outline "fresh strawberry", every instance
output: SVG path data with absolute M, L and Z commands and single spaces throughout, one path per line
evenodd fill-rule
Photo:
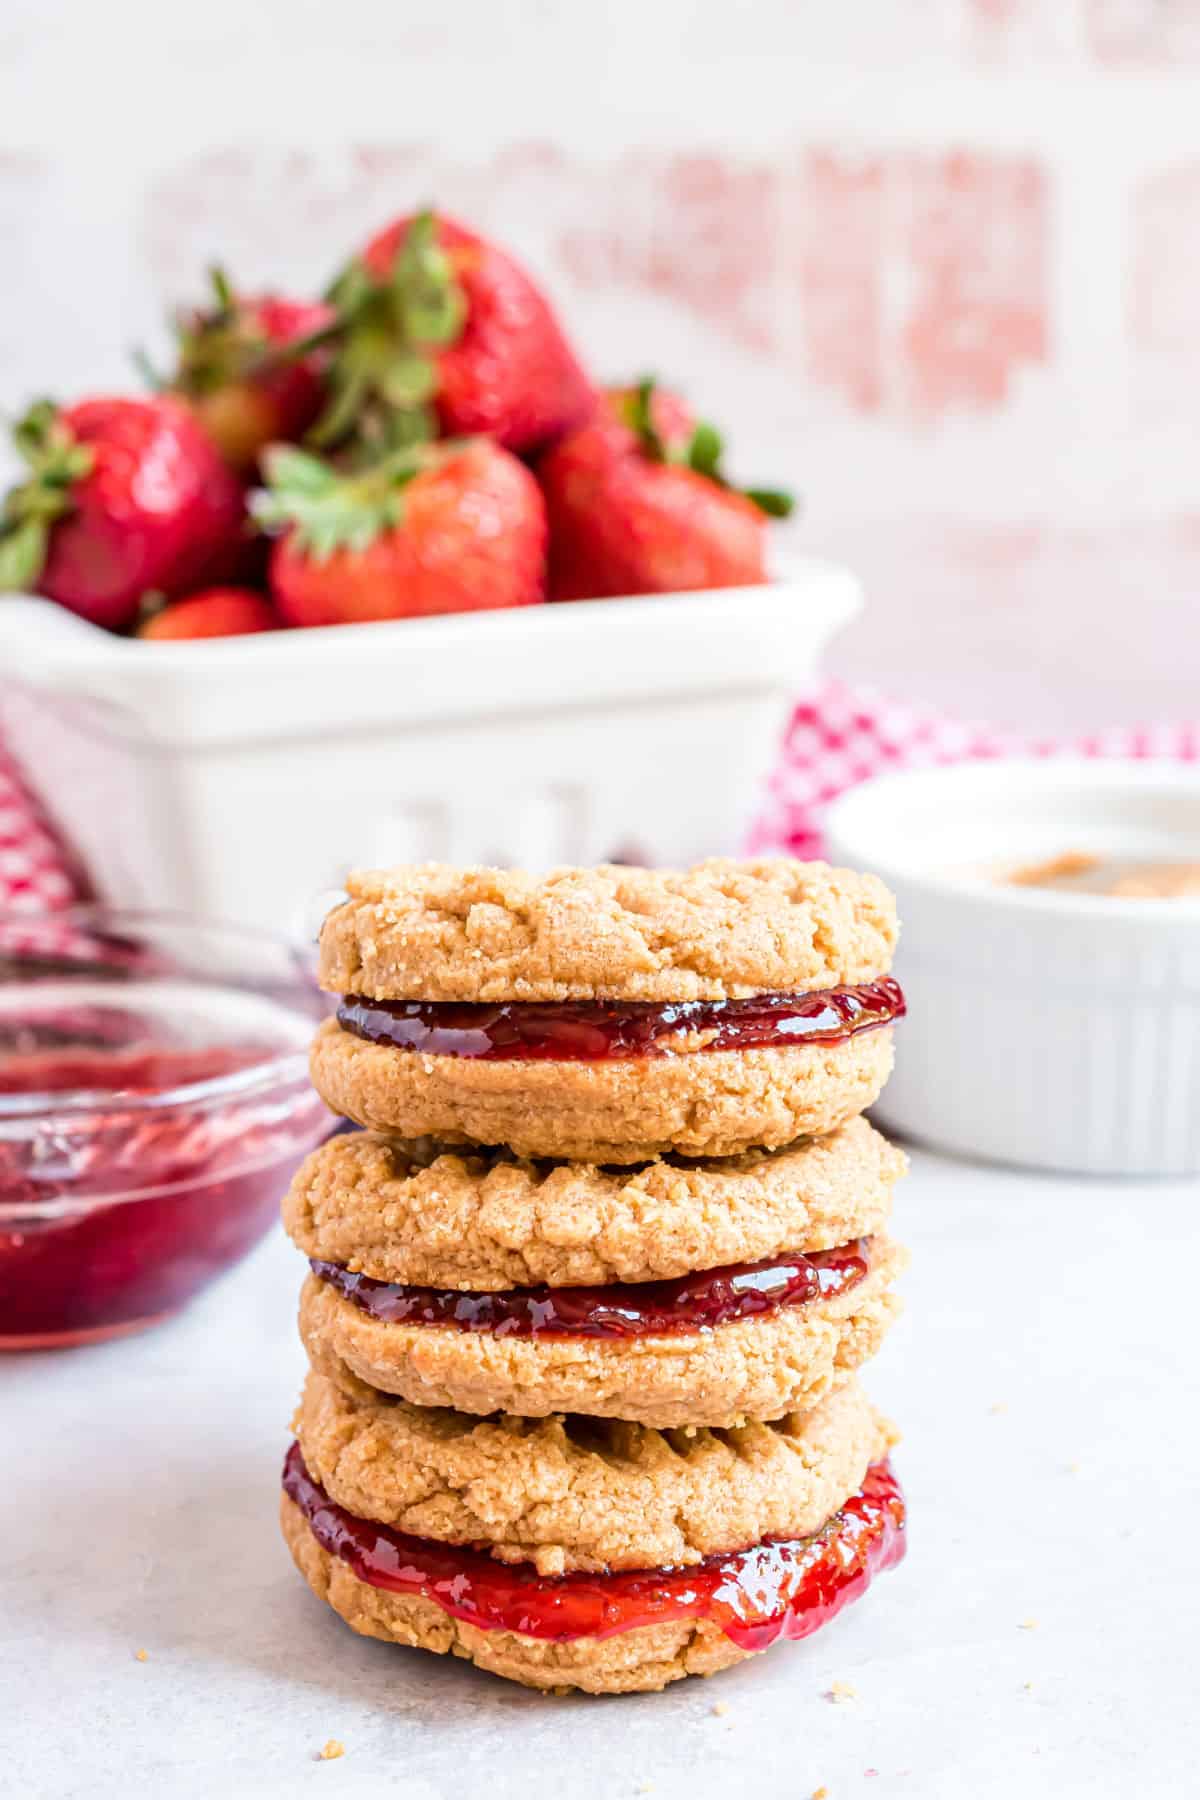
M 723 442 L 711 426 L 696 423 L 680 398 L 645 381 L 635 388 L 608 391 L 604 413 L 561 442 L 538 465 L 550 523 L 550 599 L 567 600 L 756 584 L 766 581 L 766 516 L 784 516 L 791 508 L 790 496 L 767 490 L 734 491 L 719 470 Z
M 596 396 L 543 294 L 505 253 L 444 216 L 427 212 L 399 219 L 376 236 L 339 279 L 331 294 L 342 324 L 331 378 L 332 398 L 310 441 L 328 447 L 351 437 L 382 452 L 440 433 L 447 436 L 490 435 L 515 453 L 529 453 L 548 445 L 591 414 Z
M 188 640 L 239 636 L 274 630 L 282 623 L 270 602 L 262 595 L 246 588 L 216 587 L 190 595 L 149 613 L 137 629 L 137 637 L 155 640 Z
M 185 398 L 231 467 L 243 474 L 252 470 L 261 451 L 271 442 L 298 440 L 314 422 L 324 405 L 326 356 L 321 338 L 334 319 L 332 309 L 321 303 L 298 302 L 271 295 L 248 297 L 236 295 L 222 271 L 213 269 L 214 305 L 208 310 L 180 316 L 176 323 L 179 346 L 178 367 L 168 386 Z
M 8 493 L 0 517 L 0 591 L 36 590 L 95 623 L 119 630 L 133 623 L 143 596 L 153 590 L 170 596 L 194 589 L 207 579 L 224 576 L 236 563 L 244 544 L 244 505 L 241 487 L 187 408 L 175 398 L 159 397 L 90 399 L 60 410 L 47 400 L 36 404 L 14 430 L 14 443 L 31 470 L 27 479 Z
M 546 527 L 544 507 L 536 480 L 519 460 L 488 439 L 396 450 L 368 470 L 345 477 L 320 460 L 282 445 L 266 453 L 270 489 L 256 499 L 254 510 L 261 523 L 284 532 L 271 553 L 270 584 L 279 612 L 292 625 L 319 625 L 520 606 L 544 600 Z

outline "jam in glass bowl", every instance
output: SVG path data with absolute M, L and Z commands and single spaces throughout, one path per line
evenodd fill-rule
M 55 916 L 0 915 L 0 1350 L 74 1345 L 136 1331 L 173 1313 L 246 1254 L 277 1219 L 280 1199 L 294 1166 L 331 1130 L 333 1120 L 308 1083 L 306 1049 L 324 1006 L 296 952 L 268 936 L 233 927 L 91 907 Z

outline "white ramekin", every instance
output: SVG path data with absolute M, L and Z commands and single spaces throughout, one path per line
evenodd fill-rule
M 1113 1175 L 1185 1175 L 1200 1172 L 1200 900 L 1119 898 L 1003 885 L 987 874 L 989 866 L 1076 850 L 1139 860 L 1200 861 L 1200 772 L 1178 764 L 1058 758 L 965 764 L 883 777 L 851 791 L 830 812 L 827 853 L 832 861 L 876 871 L 896 893 L 903 928 L 895 969 L 908 997 L 909 1015 L 898 1032 L 897 1069 L 876 1111 L 882 1124 L 917 1140 L 971 1157 L 1056 1170 Z

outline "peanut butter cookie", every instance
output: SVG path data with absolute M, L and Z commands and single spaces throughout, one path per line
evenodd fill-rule
M 295 1243 L 309 1257 L 341 1264 L 380 1280 L 473 1290 L 653 1281 L 793 1250 L 820 1251 L 881 1230 L 890 1212 L 892 1187 L 906 1166 L 904 1157 L 862 1118 L 827 1137 L 802 1141 L 781 1150 L 699 1162 L 673 1156 L 629 1168 L 522 1160 L 505 1151 L 457 1152 L 427 1140 L 407 1143 L 373 1133 L 339 1135 L 311 1154 L 298 1171 L 283 1204 L 284 1222 Z
M 782 858 L 751 861 L 716 859 L 681 872 L 612 866 L 557 869 L 540 878 L 520 871 L 426 865 L 353 873 L 347 881 L 348 900 L 328 915 L 321 933 L 320 980 L 327 990 L 373 998 L 465 1002 L 621 999 L 652 1001 L 724 999 L 772 990 L 813 990 L 867 982 L 889 968 L 897 931 L 893 898 L 877 877 Z
M 896 1439 L 852 1378 L 809 1412 L 732 1429 L 662 1432 L 634 1424 L 569 1415 L 533 1420 L 501 1415 L 483 1419 L 445 1409 L 416 1407 L 404 1400 L 357 1387 L 353 1392 L 310 1372 L 293 1424 L 308 1470 L 335 1503 L 360 1518 L 375 1520 L 408 1534 L 460 1545 L 485 1544 L 498 1561 L 532 1564 L 540 1574 L 693 1565 L 714 1554 L 741 1549 L 767 1538 L 800 1538 L 816 1532 Z
M 490 1060 L 408 1051 L 363 1040 L 328 1019 L 315 1036 L 310 1064 L 313 1083 L 330 1108 L 364 1126 L 406 1138 L 433 1137 L 449 1144 L 508 1146 L 519 1156 L 621 1164 L 645 1161 L 672 1151 L 691 1157 L 723 1157 L 833 1131 L 875 1102 L 892 1068 L 892 1028 L 884 1026 L 833 1043 L 610 1060 Z

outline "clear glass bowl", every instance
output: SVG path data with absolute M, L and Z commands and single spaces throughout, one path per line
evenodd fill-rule
M 326 1005 L 294 950 L 268 936 L 231 927 L 92 907 L 56 916 L 0 915 L 0 1350 L 74 1345 L 139 1330 L 175 1312 L 249 1251 L 271 1227 L 291 1171 L 335 1124 L 308 1083 L 306 1048 Z

